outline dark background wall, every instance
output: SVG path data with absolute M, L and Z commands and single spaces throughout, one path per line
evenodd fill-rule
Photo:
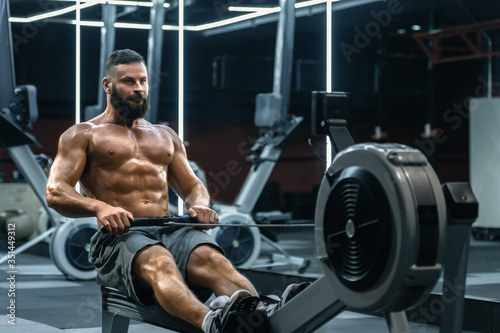
M 411 35 L 410 25 L 419 24 L 424 29 L 462 25 L 497 19 L 500 14 L 495 1 L 402 1 L 377 3 L 335 12 L 333 18 L 333 64 L 334 90 L 351 92 L 351 132 L 356 142 L 373 141 L 374 126 L 380 126 L 387 135 L 382 141 L 398 142 L 421 149 L 430 159 L 442 181 L 467 181 L 469 177 L 468 145 L 468 98 L 485 96 L 486 58 L 431 66 Z M 225 202 L 234 200 L 250 166 L 245 160 L 250 144 L 260 134 L 253 123 L 255 97 L 259 92 L 271 92 L 276 23 L 269 23 L 252 28 L 210 36 L 187 31 L 185 37 L 185 130 L 189 156 L 204 169 L 214 199 Z M 59 135 L 74 123 L 75 75 L 74 26 L 47 21 L 31 28 L 24 24 L 12 23 L 16 79 L 18 84 L 35 84 L 38 89 L 39 120 L 35 124 L 32 132 L 42 144 L 43 148 L 33 147 L 34 152 L 55 157 Z M 324 155 L 323 139 L 312 136 L 310 130 L 310 91 L 325 89 L 325 13 L 297 18 L 296 29 L 291 104 L 290 113 L 305 118 L 292 144 L 283 154 L 270 179 L 280 185 L 281 201 L 286 192 L 312 192 L 321 179 L 325 165 L 317 155 Z M 159 119 L 177 129 L 177 32 L 164 31 Z M 96 104 L 100 85 L 99 66 L 100 28 L 82 27 L 82 83 L 81 93 L 82 107 Z M 147 57 L 147 31 L 117 29 L 116 48 L 132 48 Z M 186 24 L 194 24 L 205 16 L 215 15 L 214 5 L 195 1 L 187 13 Z M 12 172 L 16 168 L 3 148 L 0 152 L 0 172 L 7 174 L 7 181 L 12 181 Z M 27 16 L 26 1 L 11 0 L 11 16 Z M 439 138 L 423 138 L 424 123 L 442 131 Z M 234 161 L 239 168 L 226 183 L 220 176 Z M 359 32 L 376 26 L 374 22 L 379 24 L 379 30 L 361 41 Z M 388 10 L 391 3 L 401 10 L 384 20 L 379 17 Z M 493 82 L 498 78 L 498 59 L 493 57 Z M 488 31 L 494 47 L 498 44 L 498 31 Z M 166 13 L 166 21 L 177 21 L 176 10 Z M 148 20 L 139 14 L 127 20 Z M 256 4 L 256 1 L 239 1 L 237 5 Z M 356 48 L 355 52 L 346 52 L 347 44 Z M 220 17 L 226 12 L 218 10 L 216 14 Z M 406 29 L 406 33 L 398 33 L 398 29 Z

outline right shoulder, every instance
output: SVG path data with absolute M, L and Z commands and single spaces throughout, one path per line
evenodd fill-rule
M 87 143 L 91 135 L 93 129 L 96 125 L 89 122 L 85 122 L 76 124 L 67 129 L 60 137 L 60 143 L 72 143 L 74 144 L 79 142 L 83 142 Z

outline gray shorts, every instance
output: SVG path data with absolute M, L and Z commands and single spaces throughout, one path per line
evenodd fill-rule
M 114 288 L 145 305 L 152 305 L 156 303 L 151 289 L 138 288 L 134 284 L 134 277 L 132 273 L 132 262 L 137 252 L 150 245 L 161 244 L 171 253 L 175 260 L 178 268 L 186 282 L 186 269 L 189 257 L 194 248 L 203 244 L 209 245 L 223 253 L 223 251 L 211 237 L 206 233 L 193 227 L 183 226 L 169 226 L 165 227 L 136 227 L 122 235 L 111 235 L 103 233 L 100 230 L 93 235 L 89 254 L 89 261 L 94 264 L 99 276 L 107 286 Z M 204 303 L 213 293 L 208 289 L 187 284 L 200 300 Z

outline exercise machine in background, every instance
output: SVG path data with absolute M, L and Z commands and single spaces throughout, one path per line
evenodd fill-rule
M 309 264 L 309 260 L 291 255 L 274 241 L 265 235 L 257 228 L 224 228 L 223 224 L 254 224 L 265 221 L 289 222 L 292 218 L 290 213 L 276 211 L 254 213 L 255 206 L 282 152 L 290 143 L 303 118 L 289 114 L 289 110 L 292 76 L 292 69 L 295 27 L 295 1 L 280 1 L 281 10 L 279 14 L 277 29 L 273 83 L 273 92 L 258 94 L 256 98 L 254 123 L 263 133 L 250 149 L 254 153 L 260 152 L 258 156 L 251 155 L 246 159 L 253 164 L 232 206 L 214 203 L 213 208 L 218 212 L 220 227 L 208 231 L 221 246 L 232 263 L 241 268 L 260 268 L 287 265 L 298 267 L 299 272 L 304 272 Z M 259 265 L 255 263 L 261 251 L 262 240 L 274 249 L 269 263 Z
M 70 219 L 62 216 L 54 210 L 48 207 L 45 195 L 47 179 L 47 175 L 39 160 L 30 149 L 31 144 L 40 145 L 32 135 L 27 132 L 31 128 L 31 124 L 38 119 L 36 96 L 36 87 L 29 85 L 17 86 L 15 81 L 11 34 L 8 20 L 9 16 L 9 8 L 8 1 L 2 1 L 0 5 L 0 38 L 6 45 L 0 49 L 0 72 L 3 74 L 0 83 L 0 142 L 7 150 L 23 177 L 30 186 L 39 201 L 48 220 L 46 230 L 34 238 L 16 248 L 16 255 L 49 238 L 49 249 L 53 260 L 57 268 L 68 278 L 85 280 L 96 278 L 95 268 L 88 262 L 87 255 L 90 236 L 97 230 L 97 223 L 95 218 Z M 0 263 L 7 261 L 8 255 L 0 258 Z M 55 243 L 54 239 L 61 239 Z
M 252 164 L 250 171 L 233 205 L 213 204 L 213 208 L 218 212 L 220 227 L 207 231 L 224 250 L 228 259 L 239 268 L 260 268 L 281 265 L 291 265 L 298 266 L 301 271 L 309 265 L 306 259 L 292 256 L 275 242 L 261 232 L 259 228 L 226 228 L 223 224 L 257 224 L 253 212 L 255 206 L 283 149 L 287 146 L 292 135 L 302 120 L 302 117 L 293 117 L 282 126 L 269 129 L 256 142 L 252 147 L 252 151 L 262 150 L 259 156 L 251 156 L 249 160 Z M 271 263 L 258 265 L 254 263 L 258 258 L 261 251 L 261 240 L 272 246 L 275 251 L 271 258 Z M 268 213 L 257 213 L 261 219 L 266 218 L 281 221 L 291 220 L 291 214 L 273 211 Z

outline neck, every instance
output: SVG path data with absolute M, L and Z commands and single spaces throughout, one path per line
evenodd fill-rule
M 118 125 L 126 127 L 131 127 L 138 126 L 142 120 L 142 118 L 137 119 L 133 120 L 122 118 L 111 105 L 108 104 L 107 108 L 106 109 L 103 114 L 104 121 L 108 123 L 112 123 Z

